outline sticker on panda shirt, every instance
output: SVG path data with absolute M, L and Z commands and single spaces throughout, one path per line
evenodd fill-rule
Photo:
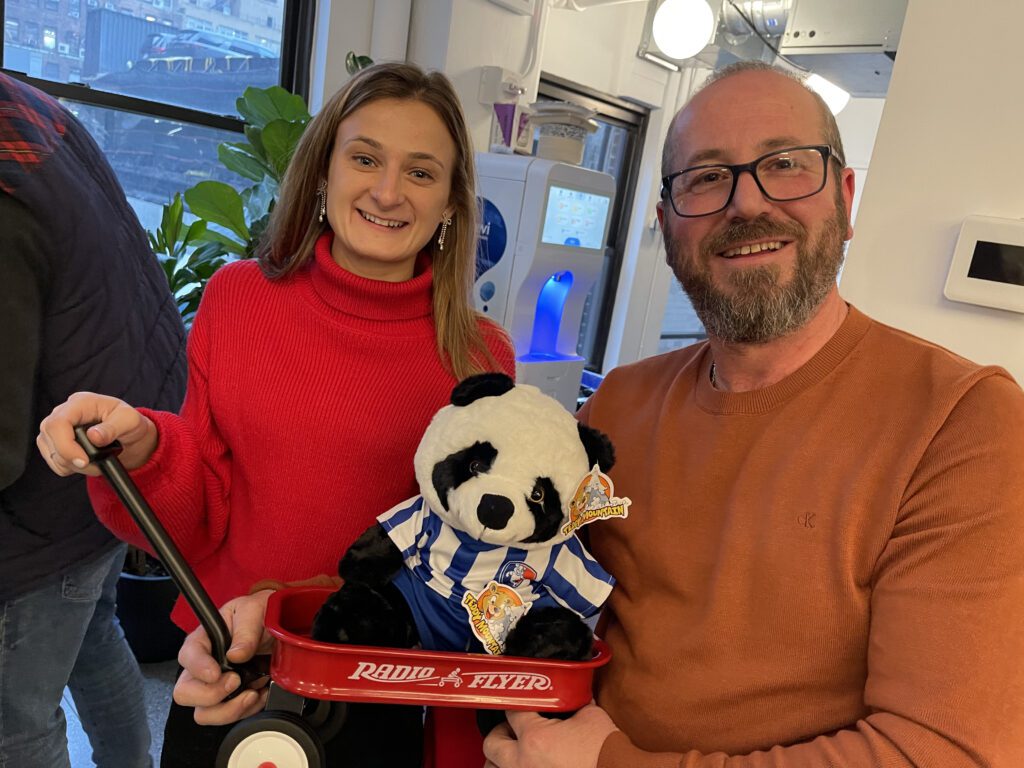
M 525 603 L 515 590 L 492 580 L 478 595 L 468 592 L 464 595 L 462 603 L 469 615 L 470 625 L 474 634 L 484 646 L 489 654 L 496 655 L 503 653 L 505 640 L 507 636 L 521 617 L 527 613 L 533 603 Z
M 580 482 L 570 504 L 570 519 L 561 529 L 562 535 L 568 535 L 583 526 L 595 521 L 610 518 L 626 518 L 631 501 L 628 497 L 620 498 L 615 497 L 613 484 L 610 478 L 599 470 L 599 466 L 595 464 L 592 469 Z

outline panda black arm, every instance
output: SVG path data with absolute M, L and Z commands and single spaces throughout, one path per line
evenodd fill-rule
M 560 606 L 546 606 L 530 611 L 521 618 L 507 636 L 504 653 L 511 656 L 565 660 L 585 660 L 591 658 L 593 646 L 593 634 L 589 627 L 575 612 Z
M 589 465 L 597 464 L 603 472 L 609 471 L 615 463 L 615 455 L 613 446 L 609 438 L 603 433 L 596 429 L 582 423 L 577 424 L 580 439 L 587 453 Z
M 403 560 L 401 552 L 390 538 L 384 528 L 379 524 L 374 524 L 369 528 L 353 543 L 339 562 L 338 573 L 347 582 L 356 582 L 371 585 L 382 585 L 390 582 L 403 566 Z

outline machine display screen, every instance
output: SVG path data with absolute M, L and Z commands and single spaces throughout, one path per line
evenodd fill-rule
M 610 197 L 557 186 L 550 186 L 541 239 L 542 243 L 593 249 L 604 249 L 603 238 L 610 205 Z
M 968 273 L 968 277 L 1020 286 L 1024 286 L 1024 246 L 997 243 L 979 240 L 975 246 Z

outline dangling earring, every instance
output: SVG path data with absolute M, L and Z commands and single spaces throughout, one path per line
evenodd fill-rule
M 325 180 L 322 180 L 318 186 L 317 195 L 319 212 L 318 220 L 321 224 L 323 222 L 326 210 L 326 192 L 327 184 Z
M 443 220 L 437 242 L 439 250 L 443 252 L 447 228 L 450 224 L 452 220 L 448 215 Z

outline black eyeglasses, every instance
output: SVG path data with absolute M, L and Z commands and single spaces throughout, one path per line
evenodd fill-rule
M 662 198 L 669 200 L 676 214 L 682 217 L 697 217 L 709 215 L 722 211 L 731 203 L 741 173 L 749 171 L 765 198 L 778 202 L 792 201 L 816 195 L 826 184 L 829 157 L 834 157 L 842 164 L 841 160 L 831 147 L 826 145 L 815 145 L 789 148 L 771 152 L 745 164 L 711 164 L 687 168 L 662 178 Z

